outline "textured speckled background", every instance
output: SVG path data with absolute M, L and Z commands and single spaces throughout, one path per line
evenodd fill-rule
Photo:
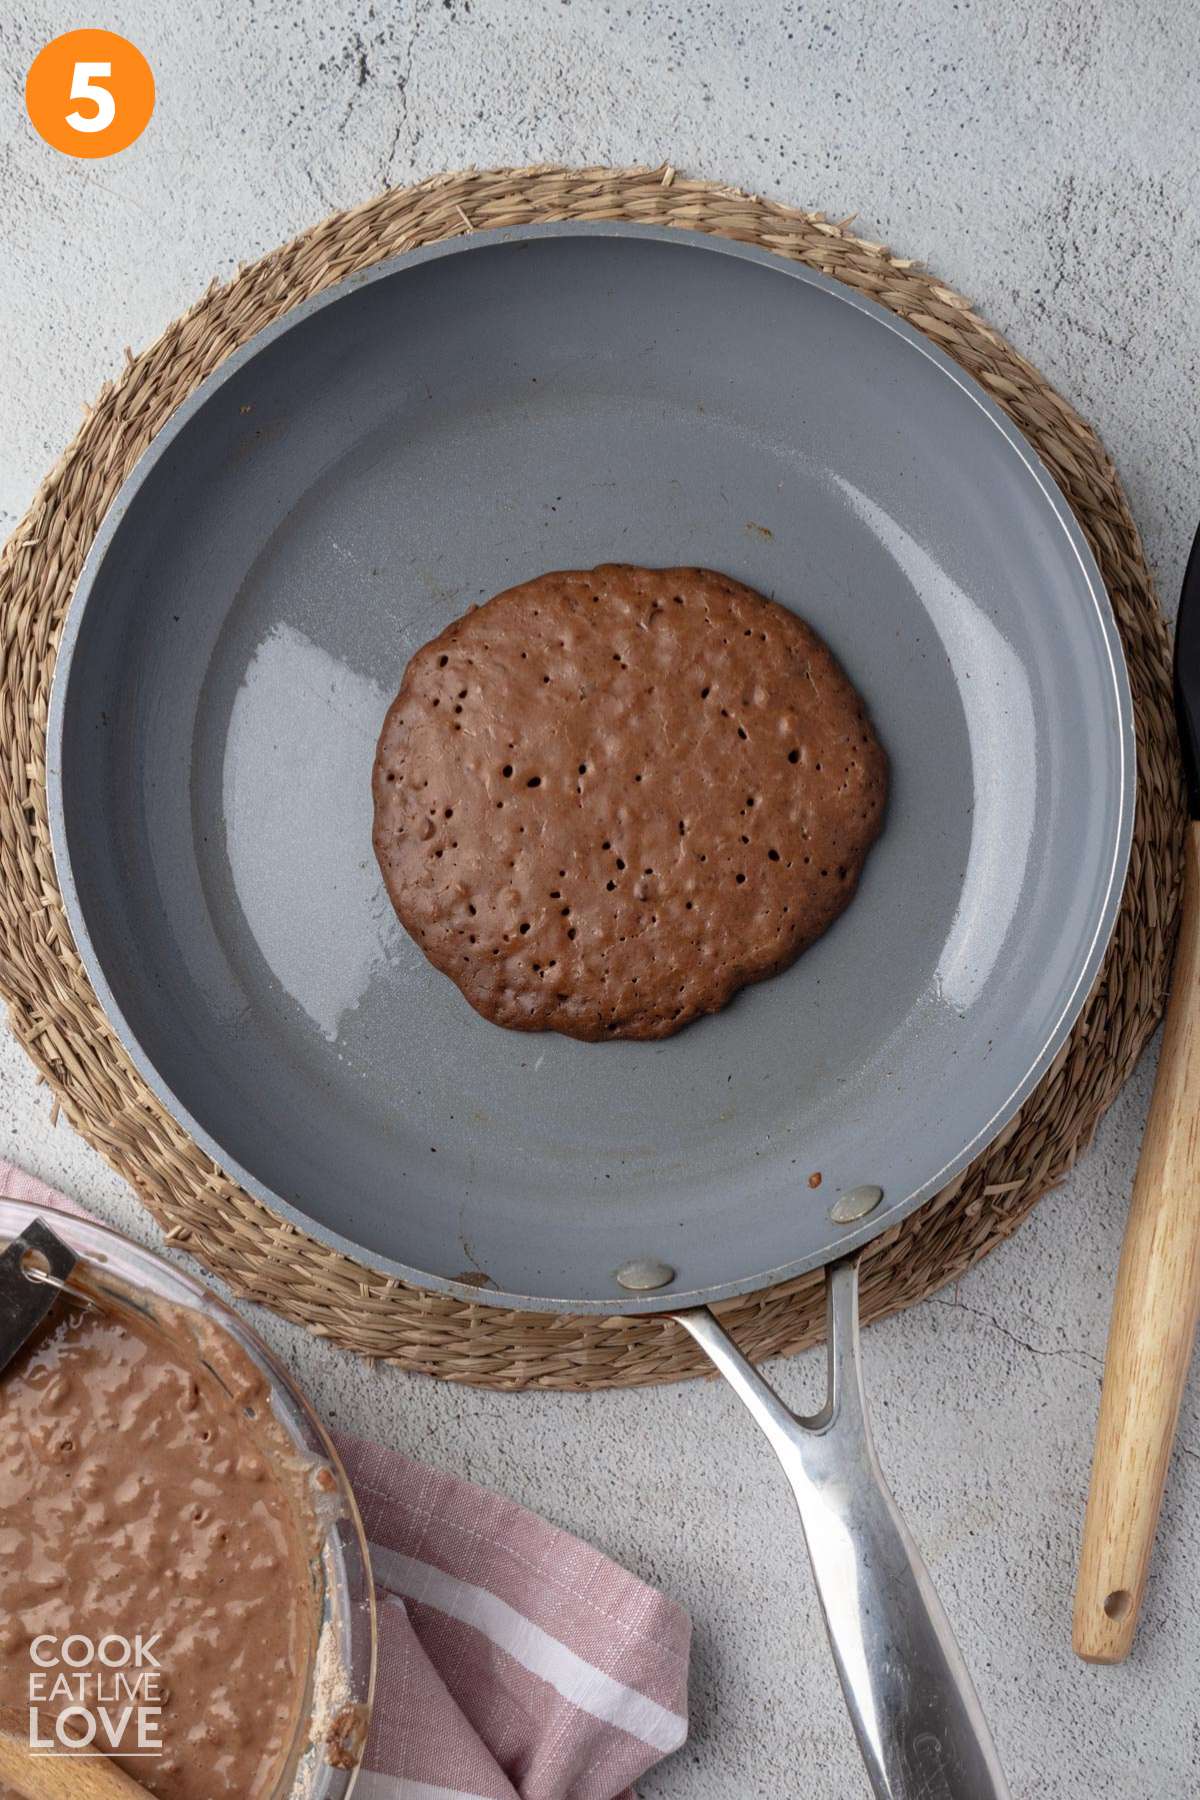
M 277 0 L 187 8 L 123 0 L 97 20 L 134 38 L 155 67 L 159 109 L 141 141 L 108 162 L 68 162 L 37 140 L 20 111 L 24 70 L 40 45 L 81 18 L 35 0 L 0 24 L 6 124 L 1 150 L 0 528 L 8 530 L 75 426 L 83 400 L 208 282 L 335 208 L 393 183 L 467 163 L 674 161 L 680 167 L 844 216 L 957 285 L 1098 425 L 1121 470 L 1166 602 L 1173 607 L 1200 501 L 1196 398 L 1200 356 L 1200 153 L 1195 122 L 1200 17 L 1187 0 L 1029 0 L 811 7 L 548 0 L 420 0 L 376 6 Z M 1011 1242 L 954 1290 L 869 1333 L 866 1356 L 882 1457 L 965 1646 L 1019 1800 L 1189 1800 L 1200 1788 L 1200 1381 L 1187 1396 L 1136 1656 L 1119 1670 L 1085 1669 L 1069 1653 L 1069 1609 L 1113 1273 L 1152 1072 L 1149 1057 L 1110 1114 L 1089 1157 Z M 787 1491 L 732 1395 L 706 1386 L 626 1395 L 496 1397 L 368 1369 L 259 1312 L 254 1319 L 332 1420 L 502 1489 L 597 1543 L 687 1604 L 696 1620 L 691 1743 L 642 1785 L 643 1800 L 858 1800 L 866 1791 L 829 1663 Z M 147 1243 L 156 1234 L 125 1188 L 51 1113 L 19 1049 L 0 1042 L 0 1156 L 22 1162 Z M 784 1395 L 799 1406 L 816 1390 L 818 1362 L 806 1358 L 776 1370 Z

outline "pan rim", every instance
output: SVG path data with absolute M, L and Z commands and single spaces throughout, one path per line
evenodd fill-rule
M 356 274 L 289 309 L 237 349 L 178 406 L 127 475 L 103 519 L 83 565 L 64 620 L 52 678 L 46 737 L 46 787 L 51 846 L 62 901 L 78 955 L 106 1018 L 140 1076 L 175 1121 L 226 1174 L 257 1200 L 326 1247 L 382 1276 L 478 1304 L 536 1312 L 610 1316 L 673 1312 L 753 1293 L 809 1272 L 861 1247 L 908 1216 L 971 1162 L 1012 1118 L 1061 1049 L 1098 976 L 1119 909 L 1131 848 L 1136 787 L 1136 758 L 1132 698 L 1124 654 L 1104 581 L 1072 509 L 1034 446 L 973 377 L 911 324 L 836 279 L 767 249 L 701 231 L 616 220 L 555 222 L 471 233 L 400 254 Z M 1057 1018 L 1021 1079 L 966 1145 L 917 1188 L 879 1209 L 815 1253 L 704 1289 L 586 1299 L 524 1294 L 494 1287 L 477 1287 L 412 1267 L 362 1246 L 311 1217 L 244 1168 L 196 1120 L 158 1072 L 118 1003 L 97 954 L 75 884 L 62 795 L 62 759 L 77 644 L 88 602 L 113 539 L 151 471 L 196 413 L 253 358 L 287 331 L 361 288 L 426 263 L 477 250 L 546 240 L 587 237 L 644 240 L 736 257 L 801 281 L 866 314 L 926 358 L 975 405 L 1024 465 L 1069 545 L 1088 595 L 1106 662 L 1117 734 L 1118 779 L 1106 883 L 1096 903 L 1094 931 L 1080 954 L 1077 976 Z

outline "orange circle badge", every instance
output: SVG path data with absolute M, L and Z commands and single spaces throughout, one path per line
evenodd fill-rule
M 36 56 L 26 76 L 25 97 L 28 114 L 39 135 L 56 150 L 75 157 L 100 158 L 119 152 L 134 142 L 148 123 L 156 103 L 152 69 L 139 49 L 121 35 L 101 29 L 78 29 L 54 38 Z

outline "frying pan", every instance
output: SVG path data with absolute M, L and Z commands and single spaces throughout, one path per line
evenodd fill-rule
M 773 1441 L 795 1489 L 841 1679 L 876 1794 L 985 1800 L 1006 1791 L 969 1679 L 872 1451 L 858 1368 L 855 1254 L 958 1172 L 1009 1119 L 1061 1046 L 1096 974 L 1117 910 L 1134 806 L 1132 712 L 1119 642 L 1098 573 L 1067 505 L 1019 432 L 977 386 L 917 332 L 836 281 L 752 247 L 693 233 L 598 222 L 479 233 L 388 262 L 295 309 L 235 354 L 172 416 L 119 494 L 89 556 L 62 639 L 49 720 L 48 781 L 54 851 L 70 922 L 96 992 L 144 1078 L 205 1148 L 275 1210 L 378 1270 L 477 1301 L 570 1312 L 675 1314 L 732 1382 Z M 665 1043 L 593 1045 L 503 1032 L 479 1018 L 408 940 L 389 909 L 371 854 L 369 772 L 377 729 L 411 652 L 474 601 L 545 569 L 610 561 L 713 565 L 796 608 L 820 630 L 867 699 L 894 770 L 888 820 L 852 907 L 794 967 Z M 725 1338 L 708 1305 L 828 1265 L 830 1397 L 815 1419 L 795 1420 Z

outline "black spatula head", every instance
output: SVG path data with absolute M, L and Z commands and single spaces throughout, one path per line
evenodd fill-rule
M 1188 793 L 1189 812 L 1192 819 L 1200 819 L 1200 531 L 1192 547 L 1184 579 L 1178 615 L 1175 642 L 1175 696 L 1179 735 Z
M 77 1258 L 67 1245 L 41 1220 L 33 1220 L 0 1254 L 0 1375 L 55 1304 L 62 1288 L 76 1265 Z

